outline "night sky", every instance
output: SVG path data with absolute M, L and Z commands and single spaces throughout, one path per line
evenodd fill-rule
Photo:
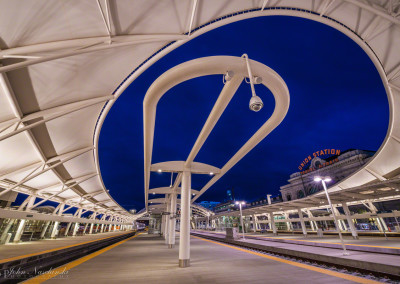
M 379 75 L 373 64 L 363 50 L 349 38 L 334 29 L 322 24 L 299 18 L 279 16 L 269 16 L 237 22 L 207 33 L 174 50 L 147 70 L 127 88 L 111 109 L 101 130 L 99 145 L 99 154 L 102 177 L 113 198 L 126 209 L 142 209 L 144 204 L 143 133 L 142 107 L 145 93 L 154 80 L 169 69 L 179 64 L 195 58 L 219 55 L 241 56 L 245 52 L 252 59 L 271 67 L 283 78 L 289 89 L 291 102 L 287 116 L 279 126 L 198 200 L 221 201 L 226 197 L 226 190 L 234 188 L 236 199 L 251 201 L 269 194 L 278 195 L 280 186 L 287 183 L 290 174 L 294 172 L 305 157 L 320 149 L 333 148 L 344 150 L 351 148 L 369 150 L 377 150 L 385 138 L 389 117 L 387 97 Z M 186 159 L 223 86 L 222 76 L 208 76 L 188 81 L 170 90 L 158 104 L 152 163 Z M 274 102 L 271 92 L 263 86 L 256 86 L 257 95 L 264 101 L 264 107 L 258 114 L 249 110 L 248 106 L 251 96 L 250 87 L 244 81 L 200 152 L 195 161 L 222 167 L 229 159 L 258 129 L 273 114 Z M 152 173 L 150 188 L 170 185 L 170 173 Z M 192 189 L 201 189 L 211 177 L 194 175 L 192 179 Z

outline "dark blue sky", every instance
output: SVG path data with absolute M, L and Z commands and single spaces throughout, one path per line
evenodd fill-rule
M 383 141 L 386 134 L 388 122 L 388 103 L 384 88 L 375 67 L 361 48 L 350 39 L 330 27 L 300 18 L 277 16 L 271 16 L 241 21 L 209 32 L 176 49 L 147 70 L 127 88 L 111 109 L 101 130 L 99 146 L 100 167 L 105 184 L 116 201 L 128 209 L 135 208 L 139 210 L 144 207 L 142 102 L 147 89 L 162 73 L 179 64 L 195 58 L 218 55 L 240 56 L 245 52 L 252 59 L 271 67 L 285 80 L 290 92 L 291 101 L 288 114 L 282 123 L 262 142 L 202 196 L 199 200 L 223 201 L 227 189 L 234 188 L 236 197 L 248 201 L 270 194 L 277 195 L 281 186 L 287 183 L 290 174 L 294 172 L 305 157 L 319 149 L 334 148 L 345 150 L 350 148 L 377 150 Z M 189 153 L 216 99 L 223 87 L 222 76 L 208 76 L 186 82 L 172 89 L 163 97 L 158 106 L 153 153 L 153 163 L 173 160 L 185 160 Z M 271 115 L 274 107 L 274 100 L 269 90 L 261 86 L 256 86 L 256 91 L 266 105 L 258 114 L 249 110 L 248 105 L 251 95 L 249 84 L 243 83 L 195 160 L 221 167 L 238 150 Z M 170 175 L 153 173 L 151 177 L 151 187 L 168 186 L 170 182 Z M 200 189 L 211 177 L 197 175 L 192 178 L 192 188 Z

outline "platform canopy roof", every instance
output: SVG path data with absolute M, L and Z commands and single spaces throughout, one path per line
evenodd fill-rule
M 112 215 L 131 217 L 112 197 L 113 192 L 108 192 L 102 180 L 99 166 L 98 141 L 102 124 L 114 102 L 133 81 L 152 64 L 172 50 L 203 33 L 229 23 L 253 17 L 276 15 L 302 17 L 331 26 L 351 38 L 367 53 L 379 72 L 387 93 L 390 109 L 390 120 L 386 138 L 379 150 L 367 165 L 329 190 L 334 192 L 398 177 L 400 170 L 400 14 L 399 1 L 391 0 L 286 0 L 282 1 L 210 0 L 163 1 L 155 0 L 96 0 L 76 1 L 54 0 L 0 0 L 0 125 L 0 186 L 5 193 L 12 190 Z M 126 190 L 144 190 L 134 185 Z

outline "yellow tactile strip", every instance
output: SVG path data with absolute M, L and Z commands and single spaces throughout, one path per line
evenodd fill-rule
M 87 241 L 62 247 L 58 247 L 56 248 L 29 254 L 18 256 L 0 260 L 0 264 L 6 263 L 7 262 L 21 259 L 25 258 L 39 255 L 56 251 L 65 249 L 82 245 L 110 238 L 112 238 L 123 235 L 128 234 L 133 232 L 128 232 L 130 233 L 125 233 L 111 236 L 103 238 Z

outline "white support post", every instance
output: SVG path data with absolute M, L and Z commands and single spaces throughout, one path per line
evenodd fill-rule
M 345 225 L 343 220 L 341 219 L 339 219 L 338 222 L 339 226 L 341 231 L 346 231 L 346 225 Z M 334 213 L 336 216 L 340 216 L 341 215 L 339 211 L 337 210 L 336 206 L 333 206 Z
M 170 211 L 171 215 L 169 215 L 170 224 L 169 225 L 169 235 L 168 248 L 173 248 L 175 245 L 175 232 L 176 222 L 176 218 L 177 200 L 177 195 L 178 194 L 175 193 L 171 194 L 171 202 Z
M 50 235 L 51 239 L 56 239 L 56 235 L 58 231 L 58 229 L 59 221 L 56 221 L 55 220 L 54 225 L 52 229 L 51 236 Z
M 94 223 L 91 223 L 90 225 L 89 234 L 92 234 L 93 232 Z M 97 213 L 95 212 L 94 211 L 90 219 L 96 219 L 96 217 Z
M 356 228 L 355 228 L 353 220 L 352 220 L 350 211 L 347 204 L 344 202 L 343 201 L 342 205 L 347 221 L 348 224 L 350 228 L 352 235 L 354 239 L 358 239 L 358 234 Z
M 165 235 L 165 221 L 166 223 L 165 219 L 165 215 L 162 215 L 161 218 L 161 230 L 160 232 L 164 239 Z
M 293 231 L 292 223 L 289 221 L 287 222 L 286 223 L 288 231 Z M 288 213 L 284 213 L 285 219 L 289 219 L 289 215 Z
M 377 217 L 376 219 L 378 224 L 379 230 L 382 232 L 388 231 L 387 225 L 383 219 L 384 218 Z M 368 202 L 371 212 L 374 212 L 372 213 L 377 214 L 377 209 L 374 204 L 370 201 Z
M 52 239 L 55 239 L 58 232 L 58 229 L 59 221 L 55 221 L 52 231 L 51 236 Z M 58 208 L 57 216 L 61 216 L 64 209 L 65 205 L 64 203 L 61 203 Z
M 165 215 L 166 219 L 165 217 L 165 244 L 168 245 L 169 243 L 169 234 L 170 230 L 169 228 L 170 224 L 169 219 L 170 221 L 170 215 Z M 166 206 L 166 210 L 167 214 L 170 214 L 171 205 L 169 195 L 166 195 L 167 198 L 166 199 L 168 200 Z
M 73 231 L 72 236 L 76 236 L 78 230 L 80 225 L 80 223 L 76 223 L 75 222 Z M 81 217 L 83 210 L 81 207 L 80 209 L 78 209 L 77 217 L 80 218 L 81 218 Z
M 17 229 L 17 231 L 13 241 L 14 243 L 18 243 L 20 240 L 24 230 L 26 220 L 25 219 L 21 219 Z
M 312 230 L 315 231 L 319 230 L 318 229 L 318 226 L 316 222 L 317 221 L 310 221 L 311 227 L 312 225 Z M 311 217 L 312 219 L 313 215 L 311 211 L 307 209 L 307 213 L 310 219 Z
M 90 223 L 86 223 L 84 228 L 83 231 L 83 235 L 87 234 L 86 233 L 87 228 L 89 224 Z
M 13 219 L 10 219 L 4 230 L 1 235 L 0 240 L 0 244 L 4 244 L 6 240 L 8 232 L 12 226 L 15 222 L 17 220 Z
M 92 234 L 93 233 L 93 229 L 94 223 L 91 223 L 90 225 L 89 234 Z
M 45 225 L 41 233 L 40 238 L 41 239 L 43 239 L 45 236 L 47 230 L 51 222 L 52 221 L 47 221 L 45 224 Z
M 298 212 L 299 216 L 302 229 L 303 233 L 304 236 L 307 237 L 307 232 L 305 224 L 303 217 L 303 213 L 300 208 L 299 210 L 298 208 Z
M 184 171 L 182 174 L 181 197 L 181 221 L 180 232 L 179 255 L 179 267 L 183 267 L 182 268 L 190 266 L 190 208 L 191 186 L 191 173 L 188 171 Z
M 257 228 L 256 215 L 254 214 L 252 215 L 253 223 L 253 232 L 257 232 Z
M 77 233 L 80 225 L 80 223 L 75 223 L 74 226 L 72 235 L 73 237 L 76 236 Z
M 273 235 L 276 236 L 277 234 L 277 229 L 275 225 L 274 216 L 272 212 L 268 214 L 270 215 L 269 216 L 270 226 L 273 232 Z
M 69 222 L 65 231 L 64 236 L 67 236 L 72 224 L 72 222 Z

